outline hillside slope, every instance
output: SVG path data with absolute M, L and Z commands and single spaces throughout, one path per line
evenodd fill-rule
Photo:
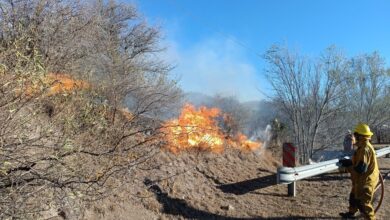
M 136 196 L 132 197 L 132 203 L 140 202 L 144 208 L 139 207 L 127 213 L 146 213 L 131 219 L 173 219 L 329 219 L 338 218 L 338 213 L 347 210 L 348 204 L 348 197 L 351 183 L 348 174 L 335 172 L 315 177 L 298 182 L 297 187 L 297 198 L 287 197 L 287 185 L 276 185 L 275 171 L 278 163 L 267 152 L 253 153 L 244 153 L 233 150 L 228 150 L 221 154 L 188 154 L 174 155 L 167 153 L 162 153 L 152 162 L 156 164 L 156 170 L 150 175 L 142 171 L 137 171 L 138 186 L 137 190 L 131 189 Z M 383 219 L 390 214 L 390 196 L 386 197 L 376 218 Z M 390 159 L 382 157 L 379 161 L 382 173 L 390 171 Z M 108 213 L 99 216 L 105 219 L 128 219 L 126 214 L 114 217 Z M 390 186 L 385 181 L 385 195 L 390 195 Z M 148 189 L 141 188 L 143 183 Z

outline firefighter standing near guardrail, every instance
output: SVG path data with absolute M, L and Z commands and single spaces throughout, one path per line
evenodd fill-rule
M 375 188 L 378 182 L 379 176 L 379 169 L 374 148 L 369 141 L 373 135 L 368 125 L 361 123 L 355 127 L 354 134 L 357 148 L 352 157 L 352 159 L 340 159 L 340 164 L 344 167 L 351 173 L 352 187 L 349 200 L 349 211 L 344 213 L 339 214 L 344 218 L 355 218 L 355 213 L 359 210 L 362 215 L 367 219 L 375 219 L 375 213 L 372 204 L 372 200 Z

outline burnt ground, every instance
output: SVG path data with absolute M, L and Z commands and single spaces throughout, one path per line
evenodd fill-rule
M 126 196 L 121 200 L 117 198 L 109 205 L 105 204 L 106 210 L 100 207 L 96 212 L 96 207 L 88 212 L 85 218 L 90 219 L 338 219 L 338 213 L 348 209 L 348 198 L 351 182 L 347 173 L 332 172 L 297 182 L 297 197 L 287 197 L 287 185 L 276 185 L 276 168 L 279 163 L 268 152 L 246 153 L 230 150 L 222 154 L 197 154 L 187 153 L 179 155 L 163 153 L 151 163 L 156 165 L 154 170 L 137 170 L 134 175 L 135 182 L 130 187 L 134 196 Z M 390 216 L 390 177 L 385 178 L 385 198 L 376 219 L 387 219 L 386 216 Z M 382 173 L 390 172 L 390 158 L 379 158 L 379 163 Z M 139 187 L 135 187 L 138 183 Z

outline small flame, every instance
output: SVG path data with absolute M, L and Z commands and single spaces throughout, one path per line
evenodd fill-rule
M 42 80 L 43 86 L 47 86 L 49 87 L 46 94 L 49 96 L 58 94 L 62 93 L 71 92 L 75 90 L 83 89 L 87 89 L 91 86 L 86 82 L 81 80 L 76 80 L 70 76 L 65 74 L 60 74 L 48 73 Z M 26 89 L 25 88 L 25 93 L 27 96 L 31 96 L 40 92 L 41 85 L 37 84 L 31 84 L 33 85 L 28 85 Z
M 89 88 L 89 84 L 81 80 L 76 80 L 69 76 L 70 75 L 62 74 L 55 74 L 51 73 L 47 76 L 46 80 L 49 85 L 51 85 L 48 92 L 48 95 L 54 95 L 59 93 L 70 92 L 74 90 L 81 89 Z
M 217 120 L 221 115 L 224 120 L 226 119 L 226 114 L 222 114 L 218 108 L 213 108 L 201 107 L 197 110 L 192 104 L 185 104 L 180 115 L 180 116 L 176 119 L 165 122 L 163 131 L 166 135 L 166 139 L 168 143 L 167 149 L 174 153 L 178 153 L 184 150 L 194 149 L 219 153 L 224 150 L 224 145 L 230 145 L 241 150 L 248 151 L 253 151 L 260 147 L 261 143 L 249 140 L 246 136 L 241 133 L 239 133 L 233 137 L 229 134 L 225 134 L 218 125 Z
M 236 143 L 240 144 L 239 145 L 239 148 L 243 150 L 250 151 L 254 151 L 262 146 L 263 145 L 259 142 L 248 140 L 247 136 L 241 133 L 238 133 Z M 234 144 L 233 145 L 234 147 Z

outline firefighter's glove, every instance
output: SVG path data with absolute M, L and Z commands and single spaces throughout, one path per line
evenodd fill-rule
M 343 167 L 347 167 L 352 166 L 352 161 L 353 160 L 344 158 L 339 160 L 339 164 Z

